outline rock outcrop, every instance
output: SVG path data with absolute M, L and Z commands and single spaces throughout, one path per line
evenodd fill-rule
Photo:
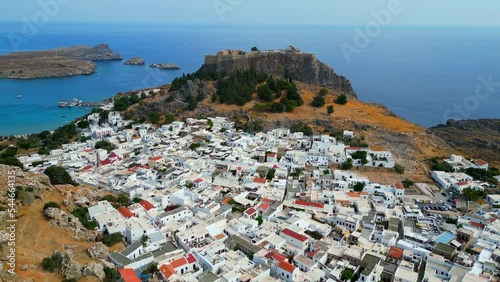
M 44 212 L 44 216 L 50 221 L 50 225 L 55 227 L 68 228 L 75 232 L 73 239 L 80 241 L 95 242 L 96 240 L 96 234 L 91 230 L 87 230 L 82 224 L 79 219 L 71 214 L 67 214 L 67 213 L 57 208 L 47 208 Z
M 18 204 L 29 205 L 36 201 L 43 201 L 43 195 L 46 190 L 53 188 L 47 175 L 27 172 L 16 166 L 9 166 L 0 164 L 0 183 L 7 183 L 7 179 L 9 175 L 16 175 L 16 180 L 17 200 Z M 7 193 L 0 193 L 0 201 L 7 202 Z M 5 214 L 0 213 L 0 224 L 5 218 Z
M 158 64 L 150 64 L 149 67 L 157 68 L 162 69 L 180 69 L 181 67 L 176 64 L 162 63 Z
M 83 267 L 82 274 L 85 277 L 94 276 L 98 277 L 101 281 L 104 281 L 105 277 L 104 268 L 102 264 L 94 263 L 93 262 L 87 264 Z
M 261 51 L 257 51 L 249 53 L 239 50 L 226 50 L 218 52 L 216 55 L 209 55 L 205 57 L 205 62 L 199 71 L 210 72 L 225 72 L 230 73 L 239 70 L 247 70 L 252 69 L 258 72 L 262 72 L 277 77 L 289 76 L 295 80 L 310 84 L 320 85 L 324 87 L 328 87 L 342 92 L 352 97 L 357 97 L 349 80 L 343 76 L 337 75 L 331 67 L 319 61 L 314 54 L 306 53 L 302 53 L 297 49 L 290 47 L 285 50 Z
M 0 78 L 30 79 L 41 78 L 69 77 L 79 75 L 88 75 L 93 74 L 96 70 L 96 64 L 92 61 L 115 60 L 121 60 L 122 56 L 114 52 L 105 44 L 100 44 L 94 47 L 88 46 L 75 46 L 42 51 L 24 52 L 16 52 L 4 55 L 0 55 Z
M 147 116 L 150 112 L 170 113 L 177 114 L 189 109 L 188 108 L 189 98 L 192 97 L 198 101 L 200 101 L 212 95 L 216 91 L 207 82 L 197 79 L 189 81 L 178 90 L 179 91 L 170 92 L 168 96 L 165 96 L 160 99 L 146 102 L 129 109 L 129 113 L 134 117 Z
M 177 92 L 177 97 L 181 98 L 183 100 L 187 100 L 185 99 L 189 96 L 193 96 L 198 100 L 202 100 L 209 96 L 213 94 L 213 89 L 210 88 L 208 83 L 204 81 L 197 79 L 193 80 L 190 80 L 180 88 Z
M 479 119 L 477 120 L 460 120 L 462 121 L 449 120 L 446 125 L 440 125 L 430 128 L 431 132 L 444 140 L 450 145 L 462 151 L 470 158 L 479 158 L 492 163 L 496 165 L 500 165 L 500 161 L 498 158 L 498 153 L 500 150 L 500 119 Z
M 73 229 L 85 229 L 79 220 L 79 219 L 71 214 L 67 214 L 67 213 L 57 208 L 54 208 L 50 207 L 52 208 L 48 208 L 44 211 L 44 215 L 48 220 L 49 218 L 51 226 L 58 227 L 70 227 Z
M 96 242 L 92 247 L 88 249 L 89 254 L 92 259 L 107 259 L 109 255 L 109 250 L 107 246 L 101 242 Z
M 62 263 L 60 271 L 61 276 L 65 279 L 74 279 L 78 281 L 81 278 L 82 274 L 82 266 L 77 262 L 73 260 L 73 257 L 71 252 L 67 252 L 66 254 L 62 254 Z
M 125 65 L 144 65 L 145 63 L 143 59 L 139 57 L 134 57 L 124 62 Z

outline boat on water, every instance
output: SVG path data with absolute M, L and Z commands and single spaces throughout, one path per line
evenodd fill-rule
M 16 98 L 22 98 L 22 96 L 23 95 L 20 94 L 16 95 Z

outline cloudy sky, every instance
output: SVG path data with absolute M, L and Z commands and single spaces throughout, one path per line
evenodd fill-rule
M 0 0 L 0 21 L 13 21 L 20 22 L 24 20 L 42 19 L 46 15 L 52 21 L 75 22 L 120 22 L 182 24 L 268 24 L 331 25 L 362 25 L 374 20 L 374 13 L 382 11 L 391 11 L 391 25 L 434 26 L 500 26 L 500 0 L 494 0 L 331 0 L 142 0 Z

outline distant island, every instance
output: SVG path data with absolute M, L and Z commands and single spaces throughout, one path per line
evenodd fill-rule
M 145 63 L 143 59 L 139 57 L 134 57 L 124 62 L 125 65 L 144 65 Z
M 85 45 L 59 48 L 41 51 L 23 52 L 15 52 L 0 56 L 0 78 L 23 79 L 49 78 L 66 77 L 81 75 L 89 75 L 94 73 L 97 67 L 94 61 L 118 60 L 122 60 L 122 56 L 112 51 L 107 44 L 100 44 L 94 47 Z
M 162 69 L 181 69 L 181 67 L 176 64 L 162 63 L 158 64 L 150 64 L 149 67 L 157 68 Z

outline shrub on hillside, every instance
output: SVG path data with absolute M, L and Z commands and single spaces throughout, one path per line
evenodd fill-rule
M 52 185 L 65 184 L 77 185 L 77 183 L 73 180 L 69 174 L 63 167 L 57 166 L 52 166 L 47 168 L 44 172 L 49 178 Z

